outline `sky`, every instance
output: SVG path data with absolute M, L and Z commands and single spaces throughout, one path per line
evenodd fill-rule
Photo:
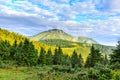
M 38 33 L 51 29 L 60 29 L 71 35 L 76 36 L 84 36 L 92 38 L 98 42 L 98 43 L 106 45 L 116 45 L 117 41 L 119 40 L 120 34 L 120 0 L 0 0 L 0 27 L 4 29 L 6 29 L 10 31 L 16 32 L 23 35 L 27 36 L 31 36 Z

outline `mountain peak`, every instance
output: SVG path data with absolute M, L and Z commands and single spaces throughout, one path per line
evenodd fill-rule
M 81 36 L 82 37 L 78 37 L 72 36 L 68 34 L 62 30 L 58 29 L 50 29 L 50 30 L 42 32 L 42 33 L 35 35 L 31 37 L 31 40 L 35 40 L 38 41 L 43 40 L 54 39 L 58 39 L 70 41 L 75 42 L 86 43 L 93 44 L 97 44 L 97 42 L 90 38 Z
M 63 30 L 59 29 L 51 29 L 47 31 L 45 32 L 65 32 Z

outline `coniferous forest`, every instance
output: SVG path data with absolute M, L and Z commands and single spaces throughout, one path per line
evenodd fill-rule
M 62 47 L 60 46 L 52 47 L 54 46 L 48 46 L 48 45 L 41 42 L 32 41 L 29 39 L 21 35 L 17 34 L 13 32 L 10 32 L 6 30 L 0 29 L 0 74 L 0 80 L 8 80 L 8 76 L 9 78 L 9 80 L 120 80 L 120 41 L 118 41 L 118 43 L 115 49 L 113 49 L 111 54 L 102 54 L 99 49 L 96 49 L 94 45 L 91 45 L 89 54 L 86 59 L 83 59 L 83 55 L 77 51 L 75 50 L 73 50 L 71 55 L 65 54 Z

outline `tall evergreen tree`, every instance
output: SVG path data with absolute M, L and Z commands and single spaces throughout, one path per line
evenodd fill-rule
M 59 58 L 57 47 L 54 52 L 53 60 L 53 64 L 56 64 L 54 65 L 58 64 L 58 56 Z
M 24 39 L 26 40 L 18 46 L 20 47 L 16 48 L 18 49 L 16 56 L 17 63 L 20 65 L 27 66 L 31 66 L 36 65 L 38 56 L 37 55 L 37 50 L 35 49 L 33 43 L 32 45 L 32 41 L 31 43 L 28 39 Z
M 56 47 L 55 52 L 53 58 L 53 63 L 56 65 L 61 65 L 63 60 L 62 59 L 63 53 L 61 47 L 60 47 L 57 49 Z
M 82 67 L 84 62 L 83 61 L 82 55 L 80 53 L 79 56 L 79 67 Z
M 105 54 L 103 62 L 104 66 L 105 65 L 109 63 L 107 56 L 107 54 Z
M 59 60 L 58 64 L 63 64 L 64 60 L 63 59 L 63 52 L 61 48 L 62 47 L 58 47 L 58 52 L 59 56 L 58 59 L 59 57 L 58 62 Z
M 102 56 L 99 50 L 94 48 L 94 46 L 91 47 L 91 52 L 87 58 L 86 62 L 85 67 L 94 67 L 96 64 L 97 63 L 101 62 L 102 58 Z
M 70 66 L 71 62 L 70 57 L 66 54 L 65 53 L 62 57 L 62 65 Z
M 18 45 L 17 46 L 17 42 L 16 39 L 14 43 L 12 47 L 11 45 L 10 54 L 10 60 L 15 60 L 15 54 L 17 53 L 17 49 Z
M 10 54 L 10 50 L 11 46 L 10 46 L 9 42 L 5 41 L 0 41 L 0 56 L 2 60 L 8 60 L 10 57 L 9 58 Z
M 74 50 L 72 55 L 71 58 L 71 64 L 73 68 L 76 67 L 80 66 L 79 65 L 79 61 L 78 56 L 76 51 Z
M 51 49 L 49 49 L 46 55 L 46 64 L 48 65 L 52 65 L 53 59 L 52 53 Z
M 111 64 L 115 64 L 116 62 L 120 64 L 120 41 L 118 41 L 118 45 L 117 45 L 116 49 L 113 50 L 113 54 L 110 55 L 110 62 Z
M 41 65 L 46 64 L 46 52 L 44 48 L 42 47 L 41 46 L 40 54 L 38 60 L 38 64 L 43 64 Z

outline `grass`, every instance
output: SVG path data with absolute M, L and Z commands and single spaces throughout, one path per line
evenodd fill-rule
M 36 77 L 37 74 L 33 72 L 37 72 L 33 70 L 26 71 L 28 70 L 24 67 L 25 68 L 21 68 L 15 69 L 17 68 L 4 69 L 0 69 L 0 80 L 37 80 L 37 75 Z

